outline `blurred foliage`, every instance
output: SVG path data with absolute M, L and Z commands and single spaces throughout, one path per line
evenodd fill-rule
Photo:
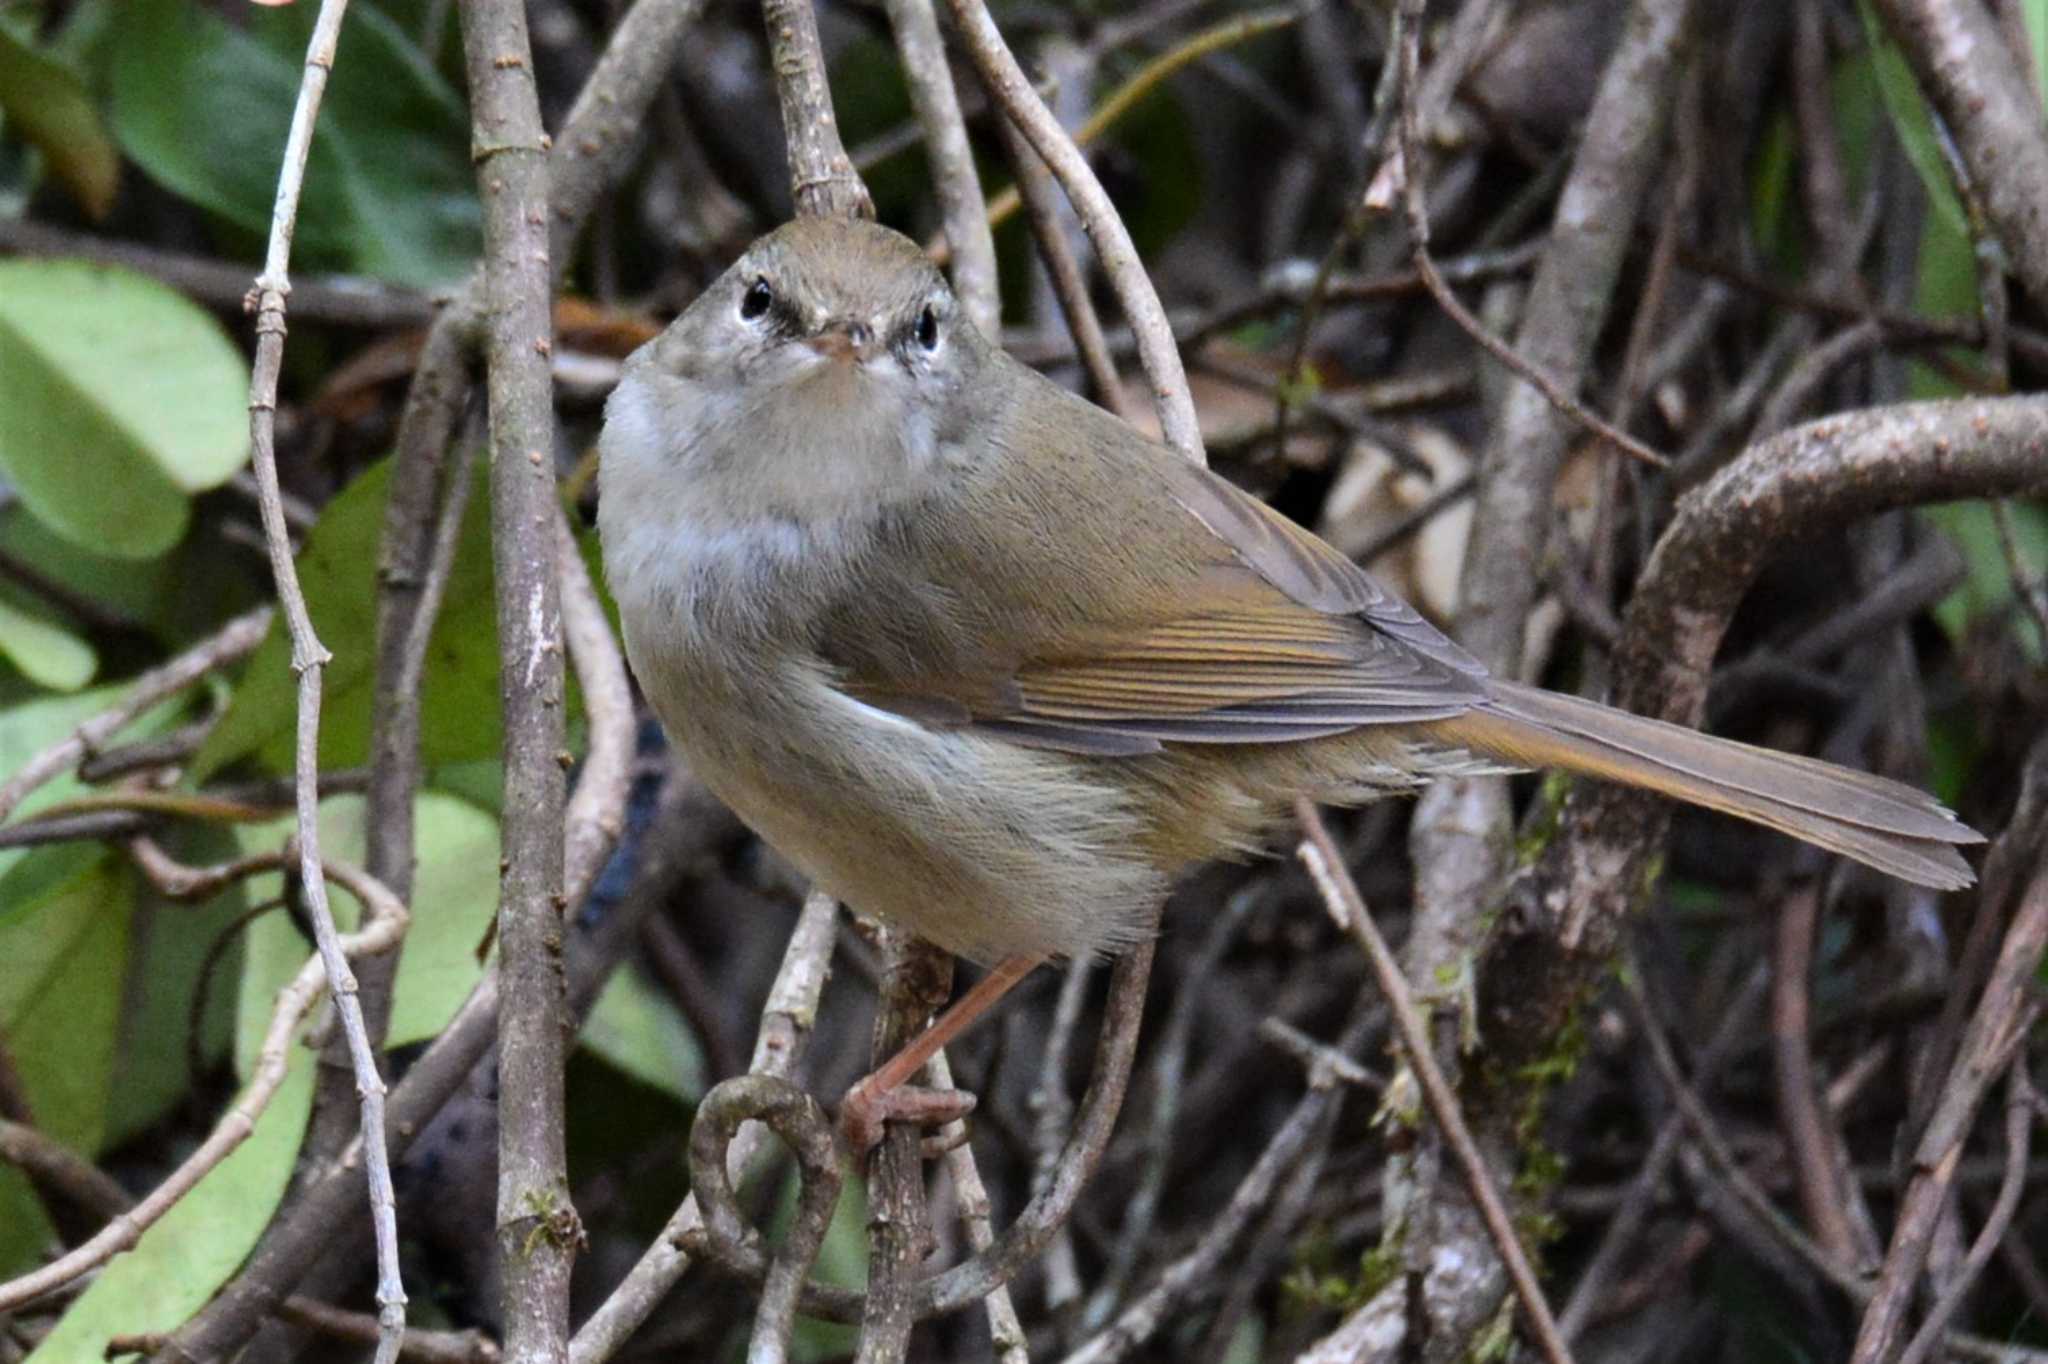
M 372 5 L 351 6 L 324 98 L 305 181 L 294 246 L 294 268 L 345 268 L 417 285 L 451 284 L 468 271 L 481 241 L 464 103 L 410 40 Z M 286 127 L 290 124 L 315 5 L 251 9 L 244 28 L 232 28 L 189 0 L 122 0 L 120 21 L 106 50 L 114 129 L 123 149 L 153 180 L 259 238 L 269 225 Z
M 40 153 L 50 172 L 93 219 L 104 219 L 111 210 L 118 185 L 119 156 L 80 77 L 62 60 L 37 48 L 0 15 L 0 114 L 23 141 Z

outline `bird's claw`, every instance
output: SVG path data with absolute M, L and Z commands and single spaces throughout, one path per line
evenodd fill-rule
M 885 1088 L 877 1084 L 873 1075 L 852 1086 L 842 1101 L 839 1114 L 840 1130 L 855 1159 L 861 1159 L 880 1142 L 886 1122 L 904 1121 L 934 1128 L 964 1117 L 977 1105 L 974 1094 L 955 1089 L 934 1089 L 911 1084 Z

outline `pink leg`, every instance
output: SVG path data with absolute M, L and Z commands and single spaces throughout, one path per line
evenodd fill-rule
M 852 1087 L 842 1102 L 839 1121 L 855 1156 L 864 1155 L 880 1138 L 884 1122 L 899 1119 L 942 1123 L 964 1115 L 973 1107 L 974 1096 L 957 1091 L 931 1091 L 909 1086 L 908 1082 L 937 1053 L 967 1029 L 1042 962 L 1041 956 L 1011 956 L 1004 959 L 883 1065 Z

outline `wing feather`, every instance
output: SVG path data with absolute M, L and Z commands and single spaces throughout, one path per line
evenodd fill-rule
M 1060 508 L 1064 534 L 1121 563 L 1112 593 L 1071 559 L 1048 556 L 1041 521 L 1015 527 L 1010 538 L 957 539 L 964 517 L 907 520 L 899 550 L 912 562 L 931 565 L 936 590 L 907 593 L 884 584 L 867 593 L 823 651 L 841 666 L 844 687 L 862 700 L 932 725 L 973 730 L 1012 742 L 1106 756 L 1132 756 L 1169 744 L 1275 743 L 1325 737 L 1369 725 L 1419 722 L 1462 714 L 1487 699 L 1491 687 L 1481 665 L 1339 551 L 1223 479 L 1106 424 L 1097 456 L 1138 465 L 1118 487 L 1140 490 L 1134 503 L 1073 498 L 1054 460 L 1007 460 L 998 473 L 1005 495 L 981 503 L 998 519 L 1001 507 Z M 946 639 L 947 644 L 920 657 L 851 636 L 850 625 L 887 610 L 929 612 L 927 626 L 893 622 L 888 639 Z M 966 561 L 990 566 L 966 584 L 939 568 Z M 1074 430 L 1115 421 L 1095 409 L 1077 410 Z M 1012 544 L 1029 545 L 1029 567 L 1003 572 L 996 563 L 1019 561 Z

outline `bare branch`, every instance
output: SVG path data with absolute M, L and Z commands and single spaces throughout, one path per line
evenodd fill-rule
M 872 220 L 875 215 L 872 199 L 843 147 L 832 103 L 812 0 L 764 0 L 762 5 L 787 147 L 793 199 L 799 216 L 839 216 Z
M 921 126 L 945 225 L 954 289 L 970 322 L 992 339 L 1000 334 L 1000 300 L 991 213 L 985 206 L 973 156 L 931 0 L 888 0 L 888 10 L 911 99 Z
M 563 656 L 554 471 L 547 140 L 542 131 L 524 6 L 515 0 L 479 0 L 460 9 L 473 114 L 473 149 L 485 226 L 484 295 L 490 422 L 493 547 L 504 730 L 504 797 L 498 938 L 501 961 L 499 1024 L 503 1103 L 500 1110 L 497 1227 L 504 1275 L 503 1310 L 507 1356 L 515 1361 L 557 1359 L 567 1350 L 570 1269 L 583 1235 L 568 1197 L 563 1074 L 569 1023 L 560 958 L 566 901 L 564 882 Z
M 1199 426 L 1172 331 L 1127 230 L 1084 157 L 1025 76 L 981 0 L 948 0 L 954 19 L 991 95 L 1021 130 L 1058 179 L 1086 228 L 1132 327 L 1167 443 L 1196 463 L 1204 462 Z
M 1878 6 L 1957 143 L 2018 276 L 2037 304 L 2048 307 L 2048 210 L 2039 189 L 2048 182 L 2048 129 L 2044 129 L 2040 99 L 1986 6 L 1975 0 L 1879 0 Z
M 1432 1114 L 1456 1156 L 1470 1192 L 1513 1283 L 1541 1351 L 1550 1364 L 1568 1364 L 1571 1356 L 1483 1157 L 1464 1120 L 1457 1098 L 1436 1062 L 1428 1028 L 1414 1002 L 1404 974 L 1376 928 L 1315 808 L 1301 800 L 1296 811 L 1307 838 L 1297 851 L 1335 920 L 1361 944 L 1387 1001 L 1411 1068 L 1418 1078 Z

